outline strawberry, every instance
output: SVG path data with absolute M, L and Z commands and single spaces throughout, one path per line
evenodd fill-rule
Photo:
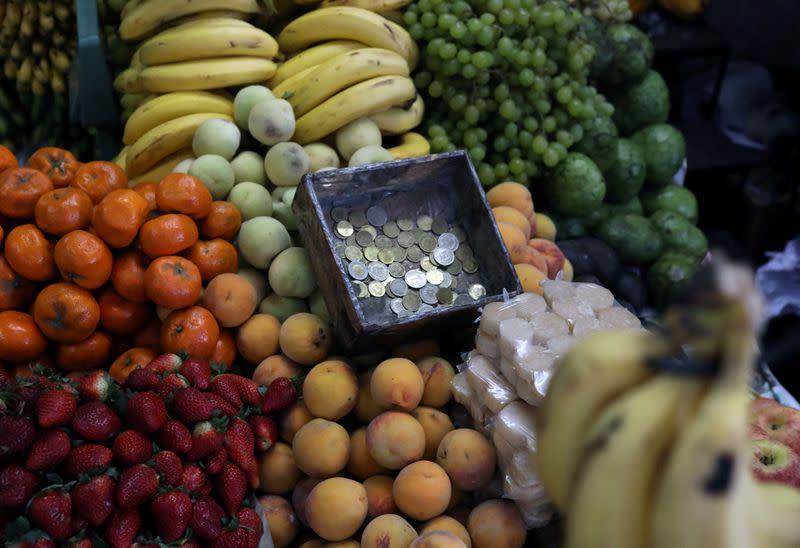
M 248 544 L 252 546 L 258 546 L 263 529 L 261 520 L 258 514 L 253 508 L 243 507 L 238 510 L 236 517 L 241 526 L 247 529 L 249 539 Z
M 0 416 L 0 457 L 8 455 L 12 455 L 25 452 L 31 445 L 34 441 L 36 436 L 36 429 L 32 421 L 26 418 L 20 417 L 7 416 Z
M 187 460 L 194 461 L 202 459 L 222 447 L 224 440 L 223 434 L 220 430 L 224 427 L 225 420 L 221 421 L 205 421 L 197 423 L 193 429 L 192 438 L 192 448 L 187 455 Z
M 110 516 L 114 509 L 114 498 L 115 482 L 110 475 L 103 475 L 95 476 L 73 488 L 71 494 L 72 504 L 77 514 L 85 519 L 90 524 L 95 527 L 99 526 Z
M 38 529 L 32 529 L 25 533 L 19 540 L 18 544 L 19 548 L 56 548 L 56 544 L 54 540 L 48 536 L 45 532 Z
M 143 504 L 153 496 L 157 492 L 159 485 L 159 480 L 157 472 L 152 468 L 143 464 L 138 464 L 130 467 L 123 471 L 116 486 L 115 495 L 115 500 L 119 508 L 126 509 L 137 507 Z
M 63 461 L 67 456 L 71 449 L 71 444 L 69 435 L 66 432 L 59 430 L 52 429 L 41 432 L 30 448 L 25 462 L 25 466 L 28 470 L 35 471 L 39 471 L 54 467 Z
M 244 470 L 247 476 L 248 481 L 249 485 L 252 489 L 257 489 L 260 485 L 260 472 L 258 459 L 254 458 L 250 460 L 248 469 Z
M 152 456 L 152 443 L 148 437 L 138 431 L 132 430 L 127 430 L 119 434 L 115 439 L 112 448 L 115 461 L 122 466 L 128 466 L 145 462 Z
M 101 445 L 90 443 L 86 443 L 72 448 L 69 454 L 62 464 L 65 475 L 70 478 L 76 478 L 83 474 L 109 467 L 112 461 L 113 454 L 111 449 Z
M 209 495 L 211 491 L 211 484 L 208 477 L 198 465 L 194 464 L 188 464 L 184 466 L 183 470 L 181 486 L 187 490 L 191 495 Z
M 263 414 L 268 414 L 286 409 L 296 401 L 298 394 L 298 390 L 294 381 L 286 377 L 279 377 L 271 382 L 264 396 L 261 409 Z
M 63 541 L 70 537 L 72 530 L 71 523 L 72 503 L 68 494 L 58 489 L 48 489 L 34 496 L 30 504 L 29 513 L 31 521 L 46 531 L 55 541 Z
M 201 546 L 197 540 L 193 539 L 188 539 L 180 545 L 181 547 L 182 548 L 201 548 Z
M 278 440 L 279 432 L 276 421 L 271 417 L 263 415 L 252 415 L 247 420 L 253 432 L 254 438 L 254 449 L 259 452 L 264 452 L 271 448 Z
M 188 428 L 180 421 L 173 419 L 168 419 L 158 432 L 157 442 L 160 447 L 180 454 L 187 453 L 192 447 L 192 435 Z
M 220 396 L 212 392 L 204 392 L 205 397 L 215 411 L 219 411 L 222 416 L 232 417 L 238 414 L 239 410 L 226 400 Z
M 254 459 L 254 437 L 252 429 L 247 422 L 239 418 L 235 418 L 229 425 L 224 438 L 229 460 L 244 470 L 249 469 L 250 460 Z
M 189 387 L 189 383 L 187 379 L 178 373 L 171 373 L 164 377 L 158 391 L 161 398 L 166 400 L 168 398 L 177 390 Z
M 161 386 L 162 380 L 158 374 L 152 370 L 147 368 L 137 368 L 128 377 L 125 382 L 126 387 L 134 391 L 152 391 L 157 392 Z
M 42 428 L 50 428 L 56 426 L 66 424 L 72 419 L 77 407 L 77 398 L 72 394 L 64 390 L 55 389 L 51 389 L 42 393 L 37 400 L 35 409 L 38 425 Z
M 163 401 L 158 395 L 153 392 L 139 392 L 132 395 L 125 408 L 125 417 L 130 426 L 137 431 L 148 434 L 156 431 L 160 429 L 166 421 L 167 417 L 167 413 L 165 405 Z
M 191 385 L 201 390 L 207 390 L 211 379 L 211 368 L 208 361 L 193 357 L 190 357 L 184 361 L 179 371 L 188 381 Z
M 77 389 L 81 398 L 86 401 L 105 401 L 111 398 L 118 390 L 118 386 L 107 372 L 102 370 L 98 370 L 82 374 L 77 379 Z
M 212 548 L 251 548 L 249 535 L 246 529 L 238 527 L 238 523 L 235 528 L 224 529 L 219 536 L 211 545 Z M 251 547 L 255 548 L 257 545 Z
M 215 377 L 209 384 L 209 391 L 223 398 L 238 410 L 242 407 L 242 402 L 237 383 L 233 377 L 235 376 L 233 375 L 222 374 Z
M 247 405 L 257 407 L 261 407 L 262 397 L 258 390 L 259 385 L 251 379 L 239 375 L 226 373 L 217 376 L 218 382 L 224 379 L 229 380 L 232 384 L 236 386 L 241 402 Z
M 192 501 L 187 493 L 177 490 L 173 490 L 158 494 L 151 503 L 150 509 L 155 531 L 163 541 L 170 542 L 177 540 L 183 535 L 191 520 L 193 511 Z
M 66 546 L 69 548 L 91 548 L 94 546 L 92 540 L 89 538 L 83 538 L 77 539 L 72 540 L 68 540 Z
M 180 457 L 174 452 L 166 450 L 162 450 L 156 454 L 154 458 L 153 467 L 158 473 L 162 484 L 173 486 L 177 486 L 181 485 L 183 476 L 183 466 Z
M 217 492 L 224 508 L 228 514 L 233 516 L 236 512 L 244 499 L 247 489 L 247 481 L 244 472 L 233 463 L 227 462 L 223 466 L 221 473 L 216 477 Z
M 73 512 L 71 519 L 71 526 L 73 534 L 77 534 L 82 531 L 86 531 L 89 527 L 89 523 L 84 517 L 77 514 L 77 512 Z
M 222 532 L 222 523 L 225 516 L 224 510 L 209 496 L 202 496 L 195 504 L 194 510 L 190 524 L 193 532 L 199 539 L 208 542 L 216 540 Z
M 130 548 L 141 527 L 141 517 L 139 512 L 135 509 L 122 510 L 117 508 L 105 526 L 105 537 L 109 544 L 114 548 Z
M 151 361 L 146 367 L 148 369 L 160 375 L 165 375 L 177 371 L 180 367 L 182 363 L 187 356 L 183 353 L 178 354 L 170 353 L 166 353 L 158 356 Z
M 120 428 L 120 420 L 116 413 L 109 407 L 105 403 L 97 401 L 93 401 L 84 404 L 77 408 L 70 424 L 75 433 L 82 438 L 92 441 L 104 441 L 112 439 L 118 432 Z
M 172 405 L 172 409 L 175 415 L 185 423 L 195 423 L 207 420 L 213 415 L 213 408 L 210 402 L 206 399 L 205 394 L 196 388 L 191 387 L 178 390 L 174 393 Z
M 39 483 L 39 479 L 35 474 L 16 464 L 10 464 L 0 471 L 0 508 L 15 508 L 24 505 L 31 497 L 34 493 Z
M 216 451 L 205 460 L 205 467 L 208 474 L 213 476 L 219 474 L 222 470 L 224 464 L 228 459 L 228 451 L 223 447 Z

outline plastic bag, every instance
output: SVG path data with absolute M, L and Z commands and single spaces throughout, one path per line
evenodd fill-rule
M 518 398 L 513 386 L 499 373 L 488 359 L 482 356 L 474 356 L 469 361 L 465 371 L 466 379 L 476 398 L 493 414 L 497 414 L 507 405 Z

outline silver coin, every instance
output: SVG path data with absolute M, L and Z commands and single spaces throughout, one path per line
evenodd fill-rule
M 461 228 L 457 226 L 454 226 L 450 228 L 449 232 L 455 235 L 460 243 L 464 243 L 466 241 L 467 235 L 465 231 Z
M 345 251 L 345 255 L 348 260 L 353 261 L 359 260 L 363 260 L 364 256 L 362 251 L 360 248 L 353 246 L 347 246 Z
M 470 246 L 466 245 L 462 245 L 455 251 L 455 255 L 459 260 L 463 262 L 474 257 L 473 251 Z
M 426 276 L 427 282 L 435 286 L 439 286 L 443 282 L 444 278 L 444 272 L 438 269 L 434 269 L 426 272 Z
M 436 294 L 437 300 L 440 304 L 445 305 L 453 304 L 452 303 L 454 299 L 454 294 L 451 289 L 440 286 Z
M 361 230 L 363 230 L 369 233 L 373 240 L 377 237 L 378 232 L 377 232 L 376 228 L 369 225 L 365 225 L 361 227 Z
M 354 287 L 358 298 L 367 298 L 369 295 L 369 293 L 367 285 L 360 281 L 352 281 Z
M 405 273 L 405 269 L 401 263 L 397 262 L 393 262 L 388 265 L 390 275 L 395 278 L 399 278 L 404 277 Z
M 354 231 L 353 230 L 353 225 L 349 222 L 345 220 L 339 221 L 336 225 L 335 230 L 336 234 L 342 238 L 346 238 L 352 235 Z
M 380 234 L 375 237 L 374 241 L 376 246 L 380 249 L 387 249 L 392 247 L 392 240 L 385 235 Z
M 408 248 L 407 253 L 407 259 L 414 263 L 419 263 L 425 256 L 422 250 L 418 246 L 414 245 L 412 247 Z
M 433 266 L 438 267 L 443 266 L 439 264 L 432 255 L 430 255 L 428 256 L 430 261 Z
M 401 247 L 393 247 L 392 250 L 395 262 L 401 262 L 406 260 L 407 256 L 407 250 Z
M 372 226 L 381 227 L 387 222 L 388 218 L 386 211 L 382 207 L 378 206 L 373 206 L 366 210 L 366 216 L 368 221 Z
M 400 279 L 395 279 L 389 284 L 389 288 L 394 295 L 398 297 L 404 297 L 408 292 L 408 287 L 404 280 Z
M 384 224 L 382 228 L 384 235 L 390 238 L 396 238 L 400 235 L 400 230 L 396 222 L 392 221 L 389 221 Z
M 415 242 L 415 243 L 419 244 L 422 239 L 426 236 L 425 232 L 418 228 L 414 228 L 411 232 L 412 232 Z
M 435 248 L 432 253 L 432 255 L 435 259 L 438 264 L 442 266 L 448 266 L 453 264 L 455 258 L 453 253 L 451 250 L 443 248 Z
M 453 280 L 453 276 L 449 273 L 446 271 L 442 271 L 442 282 L 440 282 L 439 286 L 445 288 L 450 288 L 452 284 Z
M 437 293 L 438 289 L 435 285 L 427 284 L 421 288 L 419 292 L 420 298 L 424 303 L 432 305 L 438 303 L 437 297 Z
M 356 241 L 360 246 L 365 247 L 370 246 L 373 242 L 374 238 L 368 231 L 361 229 L 356 234 Z
M 349 220 L 353 227 L 361 227 L 367 224 L 367 220 L 364 210 L 358 209 L 350 212 L 349 216 Z
M 432 217 L 428 215 L 420 215 L 417 219 L 416 224 L 419 229 L 427 232 L 431 230 L 433 221 Z
M 362 280 L 366 279 L 368 275 L 367 266 L 361 261 L 352 261 L 348 266 L 348 272 L 353 279 L 358 280 Z
M 421 304 L 418 311 L 417 310 L 417 314 L 423 314 L 434 310 L 434 307 L 428 304 L 424 303 L 422 304 Z
M 433 220 L 431 231 L 436 235 L 440 235 L 448 231 L 449 226 L 446 220 L 442 217 L 438 217 Z
M 397 221 L 398 228 L 402 231 L 409 231 L 413 229 L 415 225 L 414 221 L 409 217 L 400 217 Z
M 397 313 L 398 318 L 403 318 L 411 315 L 413 313 L 408 310 L 405 309 L 398 314 Z
M 473 257 L 463 262 L 463 267 L 464 271 L 470 274 L 477 272 L 479 266 L 477 262 Z
M 417 269 L 413 269 L 406 272 L 404 276 L 404 279 L 408 286 L 415 289 L 418 289 L 422 287 L 426 284 L 426 278 L 424 272 Z
M 358 245 L 356 241 L 355 234 L 351 234 L 350 236 L 346 238 L 345 242 L 347 246 L 350 246 L 357 247 Z
M 346 209 L 341 207 L 334 207 L 331 211 L 331 216 L 334 221 L 338 222 L 347 220 L 348 215 Z
M 403 304 L 402 298 L 395 298 L 390 301 L 390 308 L 394 313 L 399 315 L 403 311 L 405 311 Z
M 437 246 L 437 242 L 435 236 L 427 234 L 421 238 L 419 244 L 420 248 L 427 253 L 431 253 Z
M 346 243 L 342 242 L 339 242 L 335 244 L 335 251 L 337 255 L 341 258 L 345 258 L 346 256 L 346 251 L 347 247 Z
M 385 264 L 378 262 L 370 262 L 367 267 L 369 277 L 376 281 L 382 281 L 386 280 L 389 274 L 388 268 Z
M 421 304 L 419 294 L 415 291 L 409 291 L 402 299 L 402 303 L 405 309 L 412 312 L 419 310 Z
M 382 283 L 377 281 L 371 281 L 368 285 L 369 294 L 374 297 L 383 297 L 385 294 L 385 289 Z
M 475 300 L 477 300 L 486 295 L 486 290 L 484 286 L 480 284 L 473 284 L 469 286 L 467 293 Z
M 461 263 L 458 259 L 454 259 L 453 263 L 447 267 L 447 272 L 454 276 L 461 274 L 463 268 Z
M 432 262 L 430 258 L 426 256 L 421 259 L 419 263 L 421 269 L 427 272 L 436 268 L 436 266 L 432 264 Z
M 454 305 L 458 305 L 473 304 L 474 301 L 468 294 L 464 293 L 462 294 L 458 294 L 455 299 L 453 303 Z
M 374 246 L 369 246 L 364 249 L 363 253 L 366 260 L 372 262 L 379 260 L 379 250 Z
M 389 265 L 393 263 L 395 259 L 392 249 L 379 249 L 378 258 L 379 261 L 386 265 Z
M 438 237 L 437 246 L 441 248 L 447 249 L 454 252 L 459 248 L 459 243 L 457 237 L 451 233 L 445 232 Z
M 408 248 L 415 244 L 414 235 L 410 232 L 401 232 L 397 238 L 397 241 L 400 246 L 404 248 Z

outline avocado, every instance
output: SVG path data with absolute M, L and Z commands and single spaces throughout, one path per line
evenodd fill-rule
M 616 86 L 640 80 L 650 67 L 654 57 L 654 50 L 652 42 L 641 30 L 631 24 L 616 24 L 609 27 L 607 33 L 607 39 L 611 49 L 612 61 L 607 63 L 605 72 L 598 76 L 602 84 L 610 86 Z
M 644 215 L 643 207 L 638 197 L 634 197 L 625 203 L 618 204 L 604 203 L 587 215 L 581 218 L 582 223 L 590 230 L 595 229 L 599 224 L 608 219 L 622 214 L 629 213 L 640 215 Z
M 638 272 L 623 270 L 620 274 L 613 288 L 614 295 L 620 300 L 624 300 L 628 302 L 637 310 L 642 310 L 647 304 L 647 298 L 648 296 L 647 287 L 643 278 Z
M 651 70 L 640 81 L 628 87 L 609 91 L 608 98 L 614 106 L 613 121 L 622 135 L 627 136 L 644 127 L 656 123 L 662 123 L 668 120 L 670 104 L 668 87 L 658 72 Z
M 590 212 L 601 204 L 606 192 L 605 184 L 602 174 L 595 163 L 587 156 L 579 152 L 570 152 L 563 161 L 554 168 L 546 183 L 545 191 L 551 207 L 562 215 L 579 217 Z
M 696 259 L 684 254 L 673 252 L 666 252 L 649 267 L 647 274 L 647 283 L 654 300 L 657 305 L 661 307 L 668 305 L 674 294 L 688 284 L 696 272 L 699 264 Z
M 597 235 L 617 251 L 624 263 L 637 265 L 644 264 L 654 261 L 661 253 L 663 245 L 661 237 L 659 233 L 647 218 L 634 214 L 623 214 L 606 220 L 597 227 Z
M 674 184 L 669 184 L 662 187 L 648 187 L 644 189 L 640 195 L 640 198 L 646 214 L 650 215 L 660 210 L 669 210 L 679 213 L 688 219 L 691 223 L 696 224 L 698 219 L 698 203 L 694 194 L 688 189 L 680 185 Z
M 593 160 L 600 170 L 604 171 L 610 168 L 615 158 L 618 138 L 618 130 L 611 118 L 602 115 L 598 115 L 582 122 L 583 136 L 575 145 L 573 150 L 584 154 Z
M 585 237 L 559 241 L 558 246 L 573 266 L 574 276 L 593 275 L 598 277 L 605 286 L 612 287 L 622 271 L 622 266 L 619 255 L 613 248 L 603 241 L 593 237 Z
M 646 167 L 646 180 L 647 184 L 663 186 L 672 183 L 673 178 L 682 165 L 686 155 L 686 146 L 682 134 L 672 125 L 662 123 L 648 126 L 638 131 L 632 136 L 632 140 L 640 146 L 644 156 Z
M 644 183 L 646 174 L 646 168 L 644 155 L 639 145 L 628 139 L 620 138 L 617 143 L 613 160 L 610 166 L 604 173 L 607 191 L 606 196 L 606 201 L 614 203 L 624 203 L 636 197 L 639 193 Z
M 708 250 L 708 242 L 702 231 L 694 225 L 685 217 L 678 212 L 667 210 L 660 210 L 650 216 L 651 223 L 659 233 L 662 239 L 665 251 L 675 251 L 699 259 L 703 257 Z

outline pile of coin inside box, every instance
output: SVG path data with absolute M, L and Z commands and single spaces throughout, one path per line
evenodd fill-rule
M 466 233 L 461 227 L 449 224 L 445 219 L 424 214 L 413 217 L 402 216 L 391 220 L 383 207 L 374 206 L 367 209 L 333 208 L 330 213 L 333 223 L 333 234 L 342 241 L 336 243 L 336 251 L 343 261 L 359 299 L 380 298 L 389 299 L 389 308 L 399 317 L 426 312 L 438 307 L 472 303 L 486 295 L 486 288 L 478 283 L 467 283 L 463 277 L 477 272 L 479 267 L 472 249 L 466 242 Z

